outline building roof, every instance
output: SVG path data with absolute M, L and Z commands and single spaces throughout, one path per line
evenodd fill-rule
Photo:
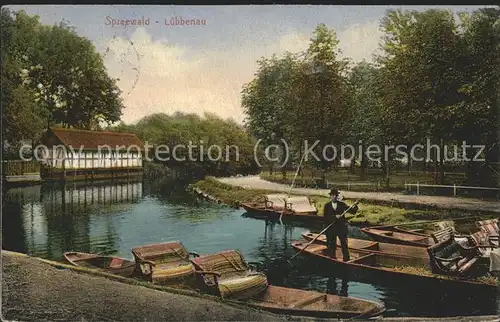
M 144 150 L 144 144 L 135 134 L 131 133 L 104 131 L 92 131 L 75 129 L 61 128 L 57 128 L 53 127 L 48 130 L 48 132 L 52 132 L 55 137 L 64 145 L 67 147 L 72 147 L 76 150 L 82 148 L 82 150 L 98 150 L 100 146 L 105 150 L 108 146 L 113 150 L 120 146 L 124 146 L 127 148 L 131 146 L 137 147 L 141 150 Z

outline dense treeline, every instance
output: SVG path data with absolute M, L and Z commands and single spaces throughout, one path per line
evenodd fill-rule
M 356 147 L 357 160 L 362 154 L 361 176 L 367 168 L 366 148 L 372 144 L 384 146 L 425 144 L 429 141 L 441 148 L 439 155 L 433 147 L 430 156 L 424 155 L 439 171 L 435 181 L 443 182 L 445 163 L 456 155 L 452 162 L 459 163 L 467 160 L 469 182 L 495 186 L 499 152 L 498 135 L 500 44 L 500 8 L 487 8 L 459 15 L 459 20 L 451 12 L 444 10 L 409 11 L 393 10 L 387 12 L 380 24 L 385 36 L 381 44 L 382 53 L 371 63 L 363 62 L 354 64 L 340 57 L 335 31 L 321 24 L 315 30 L 308 49 L 301 53 L 287 53 L 282 57 L 273 57 L 260 60 L 255 79 L 244 86 L 242 102 L 247 115 L 246 124 L 251 134 L 270 143 L 284 139 L 294 147 L 295 155 L 291 162 L 297 163 L 303 150 L 305 140 L 318 142 L 314 150 L 321 162 L 313 161 L 308 165 L 321 169 L 323 173 L 339 162 L 340 150 L 335 157 L 327 144 L 337 146 L 350 144 Z M 384 170 L 388 176 L 391 167 L 403 154 L 397 154 L 393 148 L 381 159 Z M 464 150 L 462 146 L 464 140 L 468 146 L 482 145 L 486 148 L 469 147 Z M 481 162 L 472 161 L 478 152 Z M 344 157 L 349 157 L 349 152 L 345 152 Z
M 182 170 L 181 172 L 187 176 L 221 175 L 231 175 L 251 173 L 256 173 L 258 169 L 253 157 L 253 149 L 255 145 L 255 141 L 242 126 L 231 120 L 224 120 L 208 113 L 203 117 L 193 114 L 185 114 L 178 112 L 172 115 L 160 113 L 147 116 L 132 125 L 128 125 L 122 122 L 116 126 L 110 127 L 111 130 L 135 133 L 145 144 L 149 145 L 147 158 L 154 164 L 166 166 L 170 169 Z
M 416 156 L 430 157 L 422 162 L 441 170 L 435 181 L 443 183 L 445 166 L 449 163 L 444 154 L 444 147 L 449 147 L 448 152 L 472 159 L 478 152 L 484 161 L 452 162 L 466 164 L 469 184 L 494 185 L 498 177 L 496 170 L 499 160 L 498 125 L 500 8 L 487 8 L 457 17 L 445 10 L 409 11 L 392 10 L 387 13 L 380 23 L 385 36 L 381 44 L 382 53 L 371 64 L 365 61 L 355 64 L 341 57 L 335 31 L 322 24 L 316 27 L 307 51 L 260 59 L 255 79 L 243 86 L 242 104 L 247 116 L 244 126 L 209 115 L 203 117 L 181 114 L 170 115 L 158 114 L 146 117 L 134 125 L 121 124 L 113 129 L 136 132 L 146 143 L 168 146 L 186 145 L 186 149 L 178 150 L 181 158 L 159 161 L 170 168 L 185 165 L 197 172 L 216 174 L 248 173 L 256 171 L 253 149 L 257 139 L 264 139 L 262 147 L 285 139 L 292 151 L 288 165 L 297 165 L 304 154 L 304 140 L 309 141 L 320 160 L 310 160 L 306 166 L 322 170 L 323 175 L 340 161 L 340 151 L 333 152 L 329 146 L 353 145 L 360 165 L 362 178 L 369 164 L 366 156 L 370 145 L 384 146 L 426 144 L 427 140 L 441 147 L 441 153 L 427 156 L 425 150 Z M 1 12 L 2 106 L 2 128 L 4 157 L 17 156 L 18 146 L 25 140 L 37 140 L 48 125 L 100 130 L 103 122 L 113 123 L 120 120 L 123 106 L 116 80 L 108 76 L 102 58 L 88 39 L 81 37 L 65 22 L 55 26 L 43 26 L 38 18 L 3 8 Z M 392 148 L 386 161 L 382 156 L 382 168 L 388 177 L 391 169 L 402 159 Z M 216 161 L 210 160 L 208 147 L 215 144 L 222 148 L 222 156 Z M 190 141 L 196 146 L 192 162 L 186 153 Z M 353 151 L 346 149 L 343 157 L 350 157 Z M 468 144 L 467 150 L 462 149 L 463 140 Z M 232 146 L 237 147 L 238 160 L 234 148 L 225 149 Z
M 81 37 L 65 22 L 53 26 L 41 25 L 38 16 L 29 16 L 24 11 L 14 12 L 2 7 L 1 14 L 1 58 L 2 68 L 1 72 L 2 90 L 1 96 L 2 108 L 2 128 L 4 156 L 17 156 L 19 144 L 24 141 L 36 141 L 48 126 L 61 126 L 88 129 L 97 129 L 102 122 L 112 123 L 120 120 L 122 103 L 116 81 L 108 76 L 102 58 L 88 39 Z

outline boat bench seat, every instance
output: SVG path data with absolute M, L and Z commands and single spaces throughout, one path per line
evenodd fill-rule
M 177 241 L 141 246 L 131 249 L 135 259 L 138 272 L 149 280 L 155 282 L 162 282 L 185 277 L 194 276 L 194 268 L 190 261 L 190 255 L 195 257 L 200 256 L 196 253 L 192 252 L 188 252 L 181 242 Z
M 498 247 L 496 246 L 493 238 L 485 232 L 480 230 L 470 235 L 454 235 L 453 237 L 455 241 L 459 244 L 466 250 L 474 250 L 478 252 L 483 258 L 489 258 L 491 251 Z
M 499 231 L 498 220 L 496 219 L 491 219 L 487 220 L 477 221 L 477 226 L 482 230 L 491 235 L 497 235 L 498 237 Z
M 229 297 L 242 299 L 251 297 L 261 293 L 267 289 L 268 284 L 266 275 L 253 269 L 252 263 L 247 263 L 239 252 L 235 250 L 229 250 L 213 254 L 201 256 L 191 260 L 196 270 L 197 275 L 201 284 L 211 292 L 225 298 Z
M 121 268 L 124 263 L 124 260 L 120 258 L 113 258 L 110 262 L 109 267 L 112 268 Z
M 451 227 L 447 227 L 443 229 L 442 229 L 431 234 L 432 239 L 433 239 L 435 244 L 439 243 L 439 242 L 447 240 L 453 236 L 453 228 Z
M 488 236 L 489 237 L 489 241 L 494 245 L 498 247 L 500 245 L 499 242 L 499 229 L 498 220 L 495 219 L 492 219 L 488 220 L 478 221 L 477 224 L 481 231 L 485 232 Z
M 451 236 L 446 240 L 444 240 L 432 246 L 427 249 L 432 269 L 435 273 L 450 275 L 463 275 L 467 273 L 479 259 L 480 255 L 475 247 L 468 249 L 464 248 Z
M 462 244 L 464 248 L 468 248 L 468 249 L 477 247 L 477 250 L 481 253 L 482 257 L 489 258 L 491 253 L 497 246 L 492 238 L 485 232 L 480 230 L 468 236 L 464 236 L 467 242 Z
M 170 279 L 179 278 L 188 275 L 194 274 L 194 269 L 192 265 L 189 261 L 181 260 L 177 260 L 179 261 L 175 261 L 157 264 L 153 267 L 152 276 L 153 280 L 166 279 Z

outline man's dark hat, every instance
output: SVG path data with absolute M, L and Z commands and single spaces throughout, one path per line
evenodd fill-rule
M 331 189 L 329 195 L 339 195 L 339 191 L 338 190 L 334 188 L 335 189 Z

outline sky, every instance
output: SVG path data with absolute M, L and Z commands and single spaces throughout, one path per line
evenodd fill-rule
M 379 29 L 380 21 L 388 9 L 426 10 L 432 8 L 448 9 L 454 12 L 472 11 L 480 7 L 449 6 L 445 7 L 431 6 L 324 6 L 314 5 L 259 6 L 255 5 L 239 6 L 185 6 L 51 5 L 10 5 L 10 10 L 24 10 L 31 15 L 38 15 L 42 24 L 57 24 L 64 20 L 74 27 L 78 34 L 91 40 L 103 56 L 109 75 L 114 78 L 118 78 L 124 104 L 122 120 L 128 124 L 134 123 L 143 117 L 155 113 L 173 114 L 177 111 L 202 115 L 207 112 L 242 123 L 245 117 L 241 102 L 241 92 L 243 85 L 253 79 L 257 70 L 257 60 L 275 54 L 280 55 L 287 51 L 298 52 L 305 50 L 314 29 L 320 22 L 336 30 L 342 55 L 358 62 L 364 59 L 371 61 L 379 49 L 382 33 Z M 149 25 L 139 26 L 113 26 L 109 24 L 112 19 L 149 19 Z M 164 24 L 175 17 L 186 20 L 197 19 L 204 20 L 206 24 L 177 26 Z

